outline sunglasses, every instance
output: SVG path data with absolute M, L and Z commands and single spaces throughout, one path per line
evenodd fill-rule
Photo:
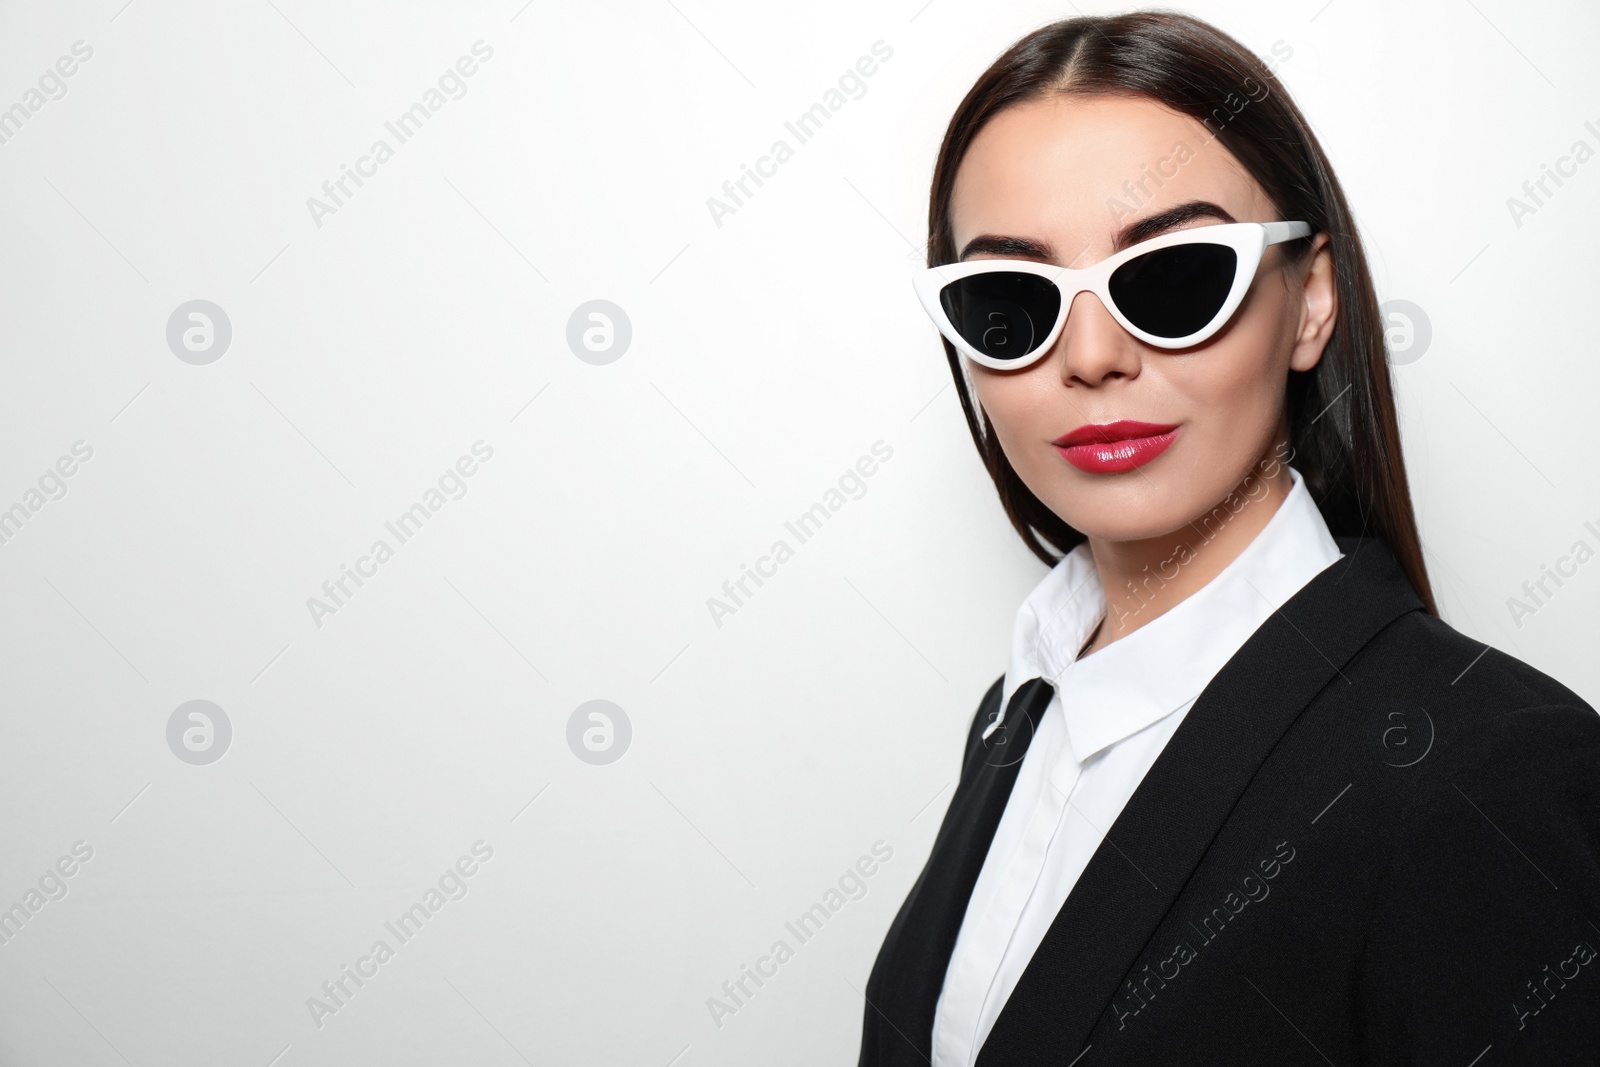
M 1131 246 L 1089 267 L 1077 269 L 1014 259 L 973 260 L 926 268 L 913 279 L 918 297 L 943 336 L 976 363 L 994 369 L 1015 369 L 1032 365 L 1052 347 L 1062 331 L 1073 299 L 1082 291 L 1092 292 L 1124 329 L 1146 344 L 1165 349 L 1180 349 L 1203 342 L 1221 329 L 1242 302 L 1267 246 L 1311 234 L 1308 222 L 1221 223 L 1173 232 Z

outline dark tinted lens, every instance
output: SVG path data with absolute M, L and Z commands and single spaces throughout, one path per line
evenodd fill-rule
M 1041 276 L 1015 271 L 997 271 L 970 276 L 950 283 L 941 290 L 940 299 L 945 312 L 962 337 L 979 352 L 997 359 L 1019 359 L 1029 354 L 1049 334 L 1060 308 L 1060 292 L 1053 283 Z
M 1232 287 L 1238 258 L 1230 246 L 1208 243 L 1178 244 L 1138 256 L 1118 268 L 1109 279 L 1109 291 L 1120 312 L 1135 326 L 1160 338 L 1177 338 L 1190 335 L 1208 324 L 1222 307 Z

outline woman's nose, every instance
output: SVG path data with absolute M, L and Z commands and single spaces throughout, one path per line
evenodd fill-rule
M 1074 297 L 1061 335 L 1055 345 L 1050 358 L 1057 363 L 1064 381 L 1094 386 L 1112 377 L 1133 377 L 1137 375 L 1141 358 L 1139 342 L 1122 327 L 1093 293 L 1084 291 Z

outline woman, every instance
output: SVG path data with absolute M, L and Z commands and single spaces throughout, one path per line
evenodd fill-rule
M 951 119 L 932 181 L 929 266 L 916 288 L 940 332 L 973 437 L 1018 534 L 1052 569 L 1018 611 L 1009 666 L 983 698 L 968 735 L 959 782 L 925 867 L 887 934 L 867 986 L 860 1064 L 959 1067 L 1024 1064 L 1598 1063 L 1600 1052 L 1600 716 L 1575 693 L 1531 667 L 1459 634 L 1436 616 L 1409 497 L 1373 285 L 1342 190 L 1305 120 L 1262 61 L 1216 28 L 1180 14 L 1141 13 L 1058 22 L 1025 36 L 983 74 Z

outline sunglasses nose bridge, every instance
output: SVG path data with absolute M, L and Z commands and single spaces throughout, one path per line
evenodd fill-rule
M 1075 308 L 1086 294 L 1091 296 L 1109 318 L 1110 295 L 1107 286 L 1109 275 L 1099 263 L 1086 268 L 1063 268 L 1050 277 L 1059 292 L 1060 306 L 1063 310 L 1062 336 L 1071 326 Z
M 1064 315 L 1058 342 L 1076 327 L 1082 329 L 1090 325 L 1088 320 L 1093 319 L 1096 323 L 1120 329 L 1110 307 L 1109 295 L 1092 279 L 1078 278 L 1067 284 L 1058 283 Z

